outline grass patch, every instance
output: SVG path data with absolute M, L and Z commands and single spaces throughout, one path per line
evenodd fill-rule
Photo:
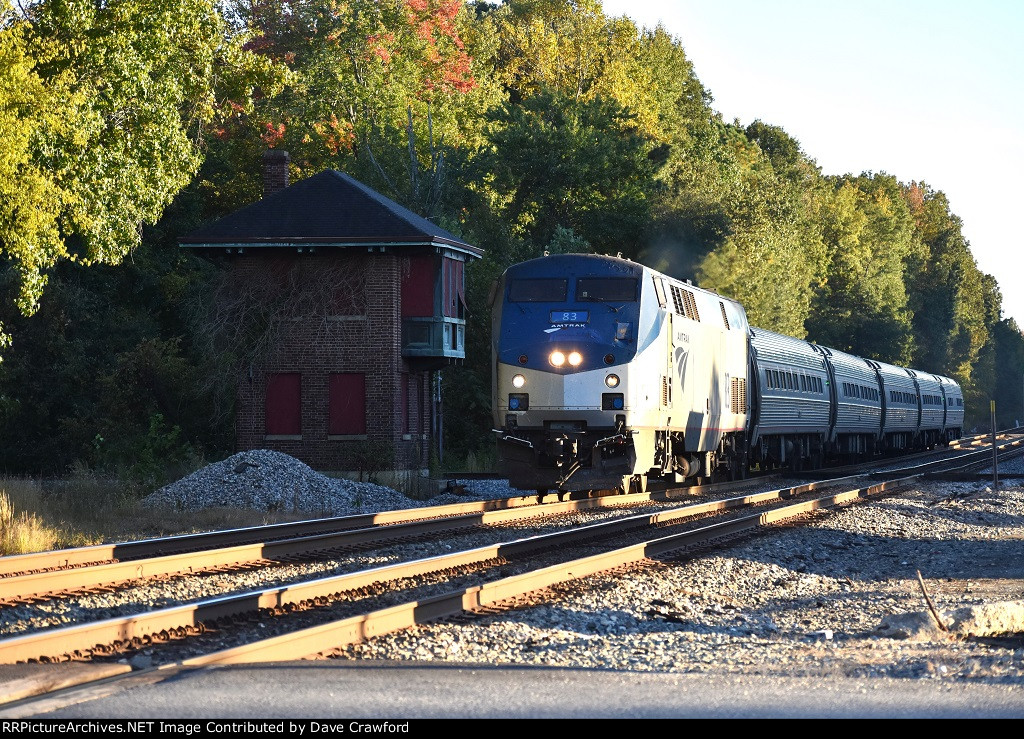
M 18 511 L 5 488 L 0 493 L 0 554 L 6 555 L 48 550 L 53 549 L 59 538 L 58 532 L 44 523 L 42 519 L 34 513 L 23 510 Z M 16 495 L 23 493 L 22 486 L 17 486 Z

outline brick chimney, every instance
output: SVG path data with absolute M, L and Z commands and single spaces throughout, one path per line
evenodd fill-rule
M 288 169 L 289 165 L 289 155 L 287 151 L 269 149 L 262 154 L 263 172 L 263 197 L 265 198 L 287 187 L 289 183 Z

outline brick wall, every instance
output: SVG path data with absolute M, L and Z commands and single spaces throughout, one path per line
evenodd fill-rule
M 239 378 L 236 419 L 236 445 L 238 450 L 266 448 L 287 453 L 324 472 L 352 471 L 359 454 L 394 453 L 394 470 L 426 469 L 429 461 L 430 373 L 411 371 L 401 355 L 400 277 L 403 257 L 388 253 L 368 253 L 354 249 L 324 248 L 312 254 L 285 250 L 253 249 L 232 258 L 233 279 L 287 283 L 296 292 L 308 286 L 311 293 L 324 290 L 324 275 L 340 275 L 366 296 L 356 310 L 362 315 L 333 315 L 323 301 L 312 300 L 310 306 L 296 300 L 295 314 L 278 321 L 272 348 Z M 364 373 L 366 389 L 366 434 L 359 438 L 328 436 L 328 391 L 330 373 Z M 265 426 L 266 375 L 284 372 L 301 373 L 301 438 L 267 438 Z M 408 373 L 408 434 L 402 416 L 402 373 Z M 352 301 L 338 300 L 334 305 L 348 305 L 352 314 Z

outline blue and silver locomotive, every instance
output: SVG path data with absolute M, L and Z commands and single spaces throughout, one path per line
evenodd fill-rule
M 492 399 L 499 460 L 512 485 L 520 489 L 572 491 L 615 488 L 643 490 L 650 479 L 675 482 L 720 476 L 743 477 L 750 466 L 818 466 L 828 457 L 927 447 L 959 437 L 963 416 L 963 396 L 954 380 L 861 358 L 749 326 L 742 304 L 626 259 L 596 255 L 547 255 L 508 268 L 496 285 L 492 303 Z

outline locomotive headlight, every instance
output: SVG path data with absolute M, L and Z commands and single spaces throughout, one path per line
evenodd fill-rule
M 614 388 L 618 386 L 620 381 L 618 376 L 614 374 L 609 374 L 605 379 L 606 385 L 610 388 Z
M 574 367 L 578 366 L 582 363 L 583 359 L 582 355 L 576 351 L 572 351 L 568 356 L 568 361 L 570 365 Z
M 526 380 L 524 376 L 520 374 L 516 374 L 512 379 L 512 385 L 516 388 L 522 388 L 525 384 Z
M 552 365 L 556 367 L 560 367 L 564 365 L 566 359 L 565 355 L 561 352 L 556 350 L 549 355 L 549 361 Z

